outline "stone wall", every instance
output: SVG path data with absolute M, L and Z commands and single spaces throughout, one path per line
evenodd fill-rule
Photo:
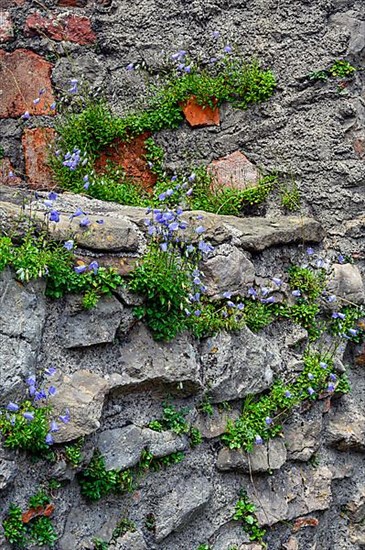
M 260 525 L 269 526 L 267 541 L 269 550 L 357 550 L 365 547 L 364 514 L 365 387 L 363 350 L 348 346 L 338 358 L 338 368 L 347 365 L 353 392 L 338 399 L 324 399 L 307 408 L 298 409 L 285 425 L 283 435 L 258 448 L 250 455 L 226 449 L 219 440 L 229 418 L 237 418 L 245 395 L 266 391 L 275 376 L 297 367 L 308 336 L 291 323 L 272 325 L 256 336 L 247 329 L 238 334 L 221 334 L 199 342 L 185 333 L 169 344 L 156 343 L 131 312 L 137 298 L 121 291 L 101 301 L 94 311 L 85 313 L 74 295 L 56 302 L 45 298 L 43 281 L 22 286 L 8 270 L 0 278 L 0 352 L 1 404 L 18 397 L 24 389 L 24 376 L 54 365 L 57 370 L 55 407 L 70 406 L 72 420 L 58 436 L 60 444 L 85 434 L 84 462 L 77 470 L 66 463 L 60 447 L 57 464 L 32 463 L 21 454 L 0 450 L 1 519 L 13 500 L 24 507 L 28 496 L 51 477 L 64 483 L 54 496 L 55 518 L 59 539 L 55 547 L 60 550 L 93 549 L 92 537 L 109 539 L 120 517 L 130 517 L 138 528 L 109 547 L 121 550 L 194 550 L 208 541 L 213 550 L 256 549 L 232 517 L 240 488 L 244 487 L 255 504 Z M 224 290 L 241 291 L 254 281 L 261 284 L 280 273 L 306 242 L 317 246 L 323 254 L 344 253 L 356 260 L 357 300 L 364 300 L 360 273 L 364 274 L 365 208 L 365 114 L 364 93 L 365 25 L 362 0 L 315 0 L 311 2 L 264 0 L 191 0 L 109 1 L 65 0 L 40 2 L 0 0 L 0 143 L 5 155 L 0 167 L 0 224 L 4 232 L 20 210 L 23 196 L 32 201 L 32 210 L 42 217 L 42 203 L 27 192 L 29 188 L 46 188 L 52 180 L 44 161 L 53 131 L 53 113 L 49 108 L 58 87 L 67 88 L 69 79 L 85 77 L 95 88 L 102 87 L 119 115 L 136 102 L 144 85 L 142 74 L 124 70 L 128 63 L 146 61 L 151 69 L 158 69 L 162 50 L 169 54 L 182 47 L 199 56 L 212 42 L 212 31 L 219 30 L 225 42 L 235 42 L 249 56 L 255 56 L 277 75 L 278 87 L 271 100 L 242 112 L 224 104 L 220 126 L 194 129 L 185 122 L 177 131 L 161 131 L 155 138 L 166 151 L 168 169 L 191 165 L 191 161 L 209 163 L 239 149 L 264 171 L 275 170 L 284 179 L 296 181 L 303 201 L 300 214 L 289 217 L 269 202 L 263 217 L 247 218 L 204 216 L 209 238 L 216 247 L 215 255 L 206 265 L 212 297 Z M 145 245 L 143 211 L 65 194 L 61 198 L 61 212 L 71 215 L 77 206 L 90 213 L 90 220 L 105 219 L 98 231 L 78 231 L 79 254 L 98 259 L 128 274 Z M 162 457 L 178 450 L 186 453 L 185 461 L 142 477 L 135 492 L 123 497 L 110 496 L 93 505 L 81 498 L 75 476 L 97 447 L 102 449 L 109 468 L 124 468 L 137 463 L 145 447 Z M 161 405 L 169 396 L 176 407 L 189 407 L 188 420 L 202 431 L 203 443 L 193 450 L 184 436 L 150 431 L 147 423 L 161 415 Z M 303 77 L 343 57 L 361 69 L 350 82 L 312 83 Z M 212 394 L 214 415 L 208 418 L 196 409 L 207 386 Z M 69 225 L 59 223 L 56 238 L 65 239 Z M 42 105 L 32 104 L 42 87 L 47 89 Z M 146 518 L 155 516 L 155 533 L 146 528 Z M 32 115 L 29 121 L 19 120 L 26 110 Z M 0 537 L 0 548 L 10 548 Z

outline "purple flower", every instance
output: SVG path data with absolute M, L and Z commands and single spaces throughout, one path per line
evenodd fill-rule
M 63 423 L 68 423 L 70 420 L 70 414 L 68 409 L 66 409 L 65 414 L 66 415 L 60 415 L 59 418 Z
M 268 425 L 268 426 L 272 424 L 273 422 L 272 418 L 268 417 L 266 417 L 265 420 L 266 425 Z
M 276 301 L 274 296 L 272 296 L 266 299 L 261 299 L 260 301 L 265 304 L 275 303 Z
M 348 330 L 349 334 L 352 336 L 356 336 L 358 334 L 358 330 L 354 329 L 352 329 L 352 328 Z
M 253 297 L 257 297 L 257 291 L 252 287 L 251 286 L 248 290 L 248 295 Z
M 233 293 L 229 291 L 225 291 L 222 295 L 224 298 L 229 299 L 231 298 L 232 294 Z
M 331 295 L 327 297 L 327 302 L 332 303 L 336 301 L 337 299 L 338 298 L 334 295 Z
M 30 412 L 27 412 L 27 411 L 23 413 L 23 417 L 27 420 L 32 421 L 34 418 L 34 413 Z
M 75 217 L 76 217 L 86 214 L 78 207 L 76 210 L 69 218 L 71 220 Z
M 53 420 L 52 419 L 50 426 L 50 432 L 54 432 L 59 431 L 59 427 L 57 423 Z
M 191 71 L 191 66 L 185 66 L 184 70 L 186 73 L 190 73 Z
M 10 401 L 6 407 L 6 408 L 8 411 L 15 412 L 19 410 L 19 406 L 15 403 Z
M 36 386 L 32 385 L 30 387 L 29 385 L 28 391 L 30 396 L 33 397 L 35 395 L 36 391 Z
M 195 173 L 190 173 L 192 174 L 188 177 L 188 181 L 190 182 L 192 182 L 196 179 L 196 175 Z
M 87 227 L 91 224 L 90 220 L 86 217 L 84 218 L 79 222 L 79 226 L 82 227 Z
M 200 226 L 196 228 L 195 231 L 196 233 L 200 235 L 201 234 L 204 232 L 205 232 L 205 228 L 202 226 Z
M 171 231 L 177 231 L 179 228 L 179 223 L 177 222 L 173 222 L 168 225 L 168 229 Z
M 338 318 L 342 320 L 344 320 L 346 317 L 346 315 L 342 313 L 338 312 L 334 312 L 332 315 L 332 318 L 336 319 Z
M 193 189 L 194 188 L 190 188 L 186 193 L 187 194 L 185 195 L 190 197 L 192 195 Z
M 39 91 L 39 96 L 43 95 L 46 91 L 46 89 L 45 88 L 41 88 Z
M 25 111 L 25 112 L 22 116 L 21 118 L 24 120 L 28 120 L 30 118 L 30 114 L 29 111 Z
M 71 251 L 73 249 L 74 245 L 74 241 L 73 240 L 69 240 L 65 242 L 63 246 L 69 251 Z
M 200 251 L 204 254 L 211 252 L 214 248 L 209 244 L 203 241 L 199 241 L 198 247 Z
M 277 286 L 281 286 L 282 284 L 282 280 L 278 278 L 272 278 L 272 280 Z
M 56 369 L 53 367 L 49 367 L 44 370 L 44 374 L 47 376 L 52 376 L 56 373 Z
M 213 57 L 209 59 L 209 63 L 212 64 L 216 63 L 218 60 L 218 58 L 217 57 Z
M 342 264 L 345 262 L 345 258 L 344 256 L 340 254 L 338 257 L 338 261 L 341 265 Z
M 59 222 L 60 218 L 60 213 L 56 210 L 51 210 L 49 217 L 50 221 L 57 223 Z
M 263 440 L 261 436 L 260 435 L 256 435 L 255 439 L 255 443 L 256 445 L 260 445 L 263 444 Z
M 100 225 L 104 224 L 104 220 L 102 219 L 98 219 L 100 220 L 96 220 L 96 223 Z
M 332 373 L 330 373 L 329 377 L 331 381 L 335 382 L 337 379 L 337 378 L 336 374 Z
M 51 396 L 53 396 L 57 393 L 57 389 L 53 386 L 50 386 L 48 390 L 48 394 Z
M 328 366 L 327 363 L 323 362 L 320 362 L 319 364 L 322 369 L 327 369 Z
M 224 52 L 227 53 L 231 53 L 232 51 L 232 49 L 230 45 L 226 45 L 224 48 Z
M 313 374 L 309 373 L 308 374 L 308 379 L 313 380 L 314 378 Z
M 8 174 L 8 177 L 12 178 L 16 176 L 15 175 L 14 172 L 10 170 Z
M 36 105 L 40 102 L 40 98 L 39 97 L 33 100 L 33 104 Z
M 335 389 L 335 385 L 333 383 L 329 383 L 327 387 L 327 389 L 329 392 L 333 392 Z
M 56 108 L 56 103 L 54 102 L 50 105 L 50 109 L 53 110 L 57 109 Z
M 264 297 L 265 296 L 269 293 L 270 289 L 266 287 L 262 287 L 261 289 L 261 293 Z
M 295 297 L 300 297 L 301 295 L 301 291 L 299 290 L 294 290 L 293 292 L 292 290 L 292 295 Z
M 74 271 L 78 274 L 80 274 L 86 271 L 87 267 L 86 265 L 79 265 L 74 267 Z
M 48 195 L 48 199 L 52 201 L 56 200 L 58 196 L 54 191 L 51 191 Z
M 166 252 L 168 247 L 168 246 L 166 242 L 164 242 L 160 244 L 160 249 L 164 252 Z
M 38 401 L 42 399 L 46 399 L 47 397 L 46 392 L 45 394 L 44 390 L 38 390 L 40 391 L 36 391 L 34 397 L 34 401 Z
M 130 63 L 126 66 L 126 70 L 129 71 L 130 71 L 134 70 L 135 66 L 134 68 L 134 63 Z
M 220 32 L 218 31 L 213 31 L 212 36 L 213 38 L 218 39 L 220 36 Z
M 71 93 L 76 94 L 78 91 L 77 87 L 78 81 L 77 79 L 72 79 L 70 80 L 71 86 L 68 91 Z
M 308 392 L 311 397 L 314 393 L 315 395 L 315 392 L 313 388 L 312 387 L 308 387 L 307 392 L 308 390 Z
M 52 436 L 50 432 L 46 435 L 45 441 L 47 445 L 52 445 L 54 441 Z
M 93 271 L 95 273 L 93 274 L 97 274 L 99 267 L 99 265 L 97 261 L 93 261 L 89 264 L 88 269 Z
M 291 398 L 292 395 L 290 391 L 288 390 L 286 390 L 284 395 L 285 395 L 286 398 Z
M 166 192 L 166 196 L 169 197 L 172 195 L 173 195 L 174 192 L 173 189 L 168 189 Z
M 29 376 L 26 380 L 26 384 L 29 386 L 34 386 L 36 383 L 36 379 L 34 375 Z
M 244 309 L 244 305 L 243 303 L 239 303 L 238 305 L 237 303 L 237 309 L 241 311 L 242 310 Z
M 158 196 L 158 200 L 160 201 L 164 201 L 166 198 L 166 193 L 164 193 L 166 192 L 162 193 Z
M 313 248 L 309 247 L 308 247 L 306 251 L 307 255 L 313 255 L 314 253 L 314 252 Z
M 320 258 L 319 258 L 316 263 L 316 267 L 319 268 L 323 268 L 324 266 L 324 260 Z
M 235 308 L 235 304 L 231 301 L 229 301 L 231 300 L 227 301 L 227 306 L 233 308 Z
M 197 309 L 199 310 L 195 310 L 194 313 L 195 316 L 198 317 L 201 315 L 201 310 Z
M 201 283 L 201 281 L 199 277 L 194 277 L 193 282 L 195 285 L 200 285 Z
M 177 175 L 175 175 L 171 177 L 171 182 L 173 182 L 177 180 Z

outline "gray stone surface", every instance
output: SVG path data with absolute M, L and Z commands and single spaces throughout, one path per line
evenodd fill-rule
M 279 368 L 281 361 L 279 352 L 275 345 L 262 337 L 252 333 L 248 328 L 244 327 L 239 333 L 227 333 L 223 332 L 203 342 L 201 353 L 205 383 L 209 388 L 213 403 L 242 398 L 247 395 L 261 392 L 271 386 L 274 371 Z
M 59 337 L 62 345 L 66 348 L 88 347 L 88 346 L 113 342 L 116 336 L 117 331 L 122 322 L 125 312 L 121 303 L 114 296 L 101 297 L 95 308 L 89 311 L 83 308 L 79 297 L 70 295 L 66 297 L 66 305 L 64 314 L 60 321 Z M 129 311 L 127 311 L 127 320 L 125 330 L 132 322 Z
M 14 280 L 14 275 L 7 269 L 0 274 L 0 378 L 1 382 L 0 391 L 0 396 L 6 395 L 11 391 L 15 390 L 24 379 L 28 373 L 34 371 L 37 355 L 40 347 L 46 312 L 44 293 L 45 286 L 43 281 L 39 281 L 23 284 Z
M 329 292 L 352 303 L 362 305 L 365 300 L 365 289 L 360 272 L 357 266 L 350 264 L 333 264 L 333 276 L 330 280 L 328 286 Z
M 107 470 L 117 469 L 118 470 L 123 470 L 135 465 L 139 461 L 141 453 L 145 445 L 145 441 L 142 435 L 142 429 L 134 425 L 130 425 L 123 428 L 119 428 L 103 431 L 99 436 L 97 440 L 97 446 L 105 460 L 105 466 Z
M 162 497 L 157 506 L 155 511 L 156 523 L 156 540 L 159 542 L 166 538 L 171 532 L 180 529 L 190 521 L 198 517 L 199 513 L 206 507 L 212 494 L 212 488 L 209 480 L 203 477 L 192 477 L 186 480 L 176 487 L 169 493 Z
M 348 395 L 342 401 L 343 407 L 334 411 L 330 411 L 329 420 L 327 427 L 327 440 L 329 444 L 341 451 L 349 451 L 350 449 L 365 452 L 365 414 Z
M 55 382 L 57 393 L 52 399 L 52 403 L 55 414 L 65 414 L 66 409 L 69 409 L 70 415 L 70 422 L 66 424 L 59 423 L 61 427 L 60 431 L 54 433 L 54 440 L 58 443 L 67 442 L 82 436 L 90 434 L 99 428 L 103 405 L 105 396 L 109 390 L 109 382 L 96 374 L 85 370 L 80 370 L 69 376 L 65 375 Z
M 5 489 L 12 484 L 18 472 L 18 465 L 14 457 L 6 453 L 0 445 L 0 491 Z
M 305 461 L 309 460 L 318 449 L 321 441 L 320 436 L 322 428 L 322 420 L 321 416 L 310 420 L 306 420 L 296 416 L 296 421 L 289 421 L 289 425 L 285 425 L 283 430 L 285 438 L 285 442 L 288 453 L 288 459 L 295 460 Z
M 148 550 L 142 534 L 136 531 L 134 532 L 127 532 L 124 536 L 120 537 L 110 544 L 109 545 L 109 550 Z
M 144 427 L 142 435 L 150 452 L 156 457 L 163 457 L 178 451 L 186 451 L 189 447 L 189 442 L 187 436 L 178 436 L 173 432 L 169 431 L 157 432 Z
M 215 248 L 214 252 L 214 256 L 202 262 L 202 270 L 205 276 L 204 283 L 208 287 L 207 295 L 218 298 L 222 297 L 223 292 L 229 291 L 235 294 L 244 294 L 247 285 L 252 285 L 254 278 L 254 266 L 244 253 L 235 247 L 227 244 L 223 244 Z
M 111 378 L 111 382 L 115 389 L 122 389 L 127 390 L 134 387 L 151 387 L 151 385 L 167 385 L 183 393 L 196 392 L 201 386 L 199 367 L 195 350 L 188 335 L 180 335 L 171 343 L 155 342 L 145 326 L 139 325 L 130 334 L 120 350 L 120 368 Z
M 239 412 L 236 410 L 226 411 L 220 412 L 215 408 L 212 416 L 203 413 L 199 413 L 197 418 L 194 423 L 195 427 L 199 430 L 204 438 L 210 439 L 215 438 L 221 435 L 226 431 L 228 419 L 229 420 L 234 422 L 239 416 Z
M 234 450 L 224 447 L 219 451 L 217 459 L 217 468 L 222 471 L 232 471 L 237 470 L 247 473 L 251 472 L 256 473 L 268 472 L 280 469 L 286 463 L 287 453 L 284 441 L 278 437 L 261 445 L 256 445 L 251 453 L 247 453 L 241 450 Z

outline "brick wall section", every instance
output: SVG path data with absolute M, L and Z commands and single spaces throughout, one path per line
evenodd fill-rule
M 1 92 L 0 113 L 0 118 L 14 118 L 22 116 L 26 110 L 32 115 L 42 115 L 46 114 L 51 115 L 52 111 L 49 107 L 54 101 L 50 77 L 51 77 L 51 64 L 42 57 L 29 50 L 19 49 L 10 53 L 0 50 L 0 88 Z M 37 105 L 32 102 L 39 97 L 39 93 L 41 89 L 45 89 L 45 93 L 41 96 L 41 100 Z
M 51 189 L 55 186 L 52 179 L 52 173 L 48 165 L 48 159 L 51 152 L 51 146 L 55 136 L 55 131 L 51 128 L 36 128 L 32 129 L 25 129 L 23 133 L 22 140 L 25 162 L 25 168 L 28 181 L 28 186 L 33 189 Z
M 84 45 L 93 44 L 96 40 L 96 36 L 91 27 L 91 23 L 88 17 L 75 14 L 66 14 L 50 15 L 46 17 L 42 16 L 38 11 L 29 15 L 26 20 L 24 32 L 26 36 L 34 36 L 38 35 L 42 37 L 46 37 L 56 41 L 68 41 Z

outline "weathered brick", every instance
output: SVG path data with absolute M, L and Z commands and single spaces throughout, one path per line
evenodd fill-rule
M 0 184 L 11 186 L 17 186 L 22 183 L 22 179 L 16 175 L 13 167 L 9 158 L 6 157 L 0 160 Z
M 28 36 L 46 36 L 51 39 L 57 41 L 68 41 L 77 43 L 81 45 L 85 45 L 94 43 L 96 39 L 96 34 L 92 31 L 90 19 L 87 17 L 74 14 L 66 14 L 50 15 L 46 17 L 42 16 L 38 11 L 29 15 L 26 20 L 25 27 L 25 34 Z
M 150 135 L 148 132 L 134 138 L 128 142 L 117 140 L 104 150 L 96 163 L 95 167 L 98 172 L 102 171 L 109 162 L 123 168 L 127 176 L 142 186 L 147 190 L 151 190 L 157 180 L 156 176 L 150 169 L 145 159 L 146 151 L 145 141 Z
M 58 0 L 57 5 L 63 7 L 85 7 L 87 3 L 87 0 Z
M 0 0 L 0 9 L 8 8 L 13 7 L 20 6 L 24 4 L 25 0 Z
M 214 176 L 215 181 L 214 185 L 243 189 L 247 187 L 256 185 L 259 179 L 259 173 L 256 167 L 248 160 L 246 156 L 239 151 L 235 151 L 235 152 L 212 162 L 208 167 L 209 172 Z
M 3 43 L 9 41 L 14 37 L 14 33 L 12 20 L 9 12 L 5 11 L 0 11 L 0 43 Z
M 26 110 L 32 115 L 53 114 L 49 107 L 54 101 L 51 85 L 51 64 L 36 53 L 21 48 L 10 53 L 0 50 L 0 118 L 15 117 L 20 117 Z M 40 89 L 45 89 L 45 93 L 41 96 L 41 100 L 36 106 L 33 102 L 39 95 Z
M 25 162 L 25 171 L 27 178 L 27 183 L 30 188 L 35 189 L 54 189 L 54 183 L 52 173 L 48 164 L 48 160 L 51 150 L 51 146 L 55 136 L 55 131 L 51 128 L 37 128 L 33 129 L 25 129 L 23 133 L 22 140 Z
M 196 102 L 195 96 L 191 96 L 182 106 L 185 117 L 190 126 L 195 127 L 199 127 L 216 125 L 220 125 L 220 117 L 219 108 L 217 107 L 213 109 L 208 106 L 203 107 Z

